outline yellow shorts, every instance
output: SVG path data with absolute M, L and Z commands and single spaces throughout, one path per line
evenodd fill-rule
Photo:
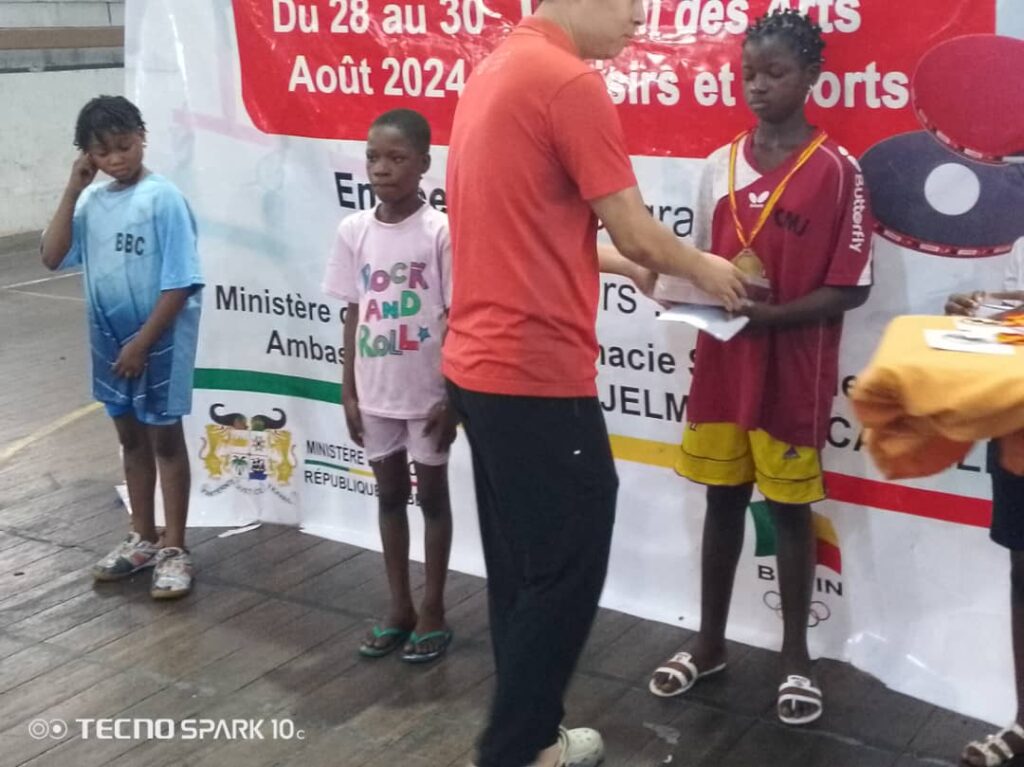
M 819 451 L 814 448 L 792 446 L 775 439 L 762 430 L 749 432 L 732 423 L 687 424 L 675 469 L 679 475 L 701 484 L 719 486 L 736 486 L 755 483 L 766 499 L 779 503 L 796 505 L 816 502 L 825 499 L 824 485 Z

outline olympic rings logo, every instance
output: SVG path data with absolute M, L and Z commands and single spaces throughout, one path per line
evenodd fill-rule
M 813 628 L 828 620 L 831 616 L 831 610 L 824 602 L 815 600 L 811 603 L 809 612 L 808 623 L 808 628 Z M 764 605 L 777 614 L 780 619 L 782 619 L 782 602 L 780 592 L 772 590 L 765 592 L 763 599 Z

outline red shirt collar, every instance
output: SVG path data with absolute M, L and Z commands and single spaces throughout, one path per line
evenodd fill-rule
M 579 51 L 565 30 L 558 24 L 545 18 L 534 15 L 524 17 L 518 25 L 516 29 L 528 29 L 539 33 L 556 46 L 575 56 L 580 57 Z

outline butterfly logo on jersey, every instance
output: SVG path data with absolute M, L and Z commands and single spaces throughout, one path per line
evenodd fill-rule
M 858 160 L 843 146 L 839 145 L 838 148 L 839 153 L 851 163 L 858 172 L 862 172 L 861 166 Z
M 751 191 L 748 195 L 749 202 L 751 208 L 764 208 L 770 196 L 771 192 L 767 190 L 759 194 Z

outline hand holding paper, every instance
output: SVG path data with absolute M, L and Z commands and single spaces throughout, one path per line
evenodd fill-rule
M 749 324 L 750 320 L 747 316 L 731 314 L 722 307 L 696 304 L 678 304 L 664 311 L 659 316 L 659 320 L 684 323 L 707 333 L 718 340 L 724 342 L 731 340 L 745 327 Z
M 670 304 L 688 304 L 723 307 L 723 302 L 713 295 L 697 286 L 693 281 L 685 278 L 664 275 L 660 275 L 654 287 L 653 298 L 658 301 Z M 770 295 L 770 286 L 766 280 L 751 277 L 744 275 L 744 282 L 748 299 L 762 302 L 767 301 Z
M 742 272 L 731 262 L 712 253 L 699 252 L 701 259 L 696 262 L 693 272 L 693 281 L 699 289 L 729 310 L 736 310 L 747 295 L 746 286 Z

